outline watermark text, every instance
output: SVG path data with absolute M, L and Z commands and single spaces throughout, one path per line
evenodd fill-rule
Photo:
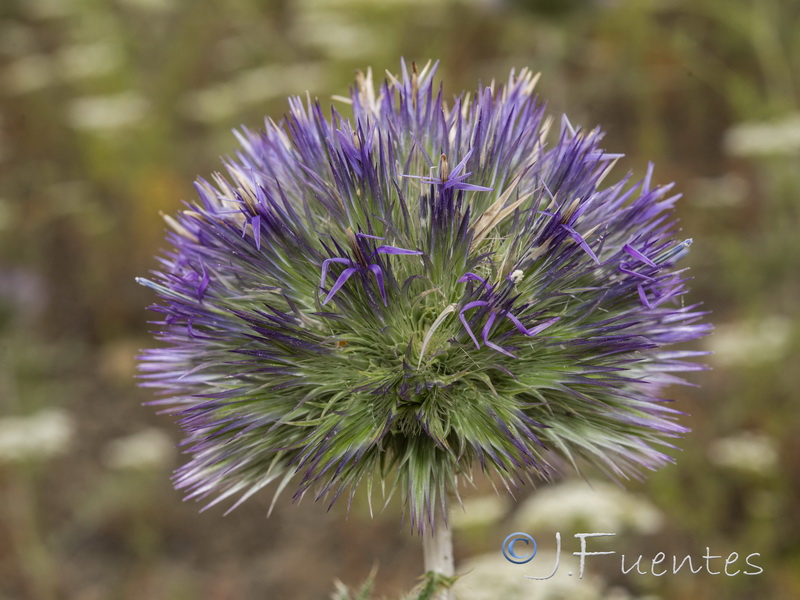
M 659 552 L 649 558 L 641 554 L 635 556 L 620 554 L 620 569 L 622 574 L 651 575 L 657 577 L 668 575 L 676 575 L 682 571 L 693 574 L 724 575 L 731 577 L 741 575 L 753 576 L 763 573 L 764 569 L 758 564 L 761 554 L 756 552 L 745 555 L 733 551 L 728 554 L 712 554 L 710 547 L 705 547 L 705 553 L 699 556 L 687 555 L 683 556 L 673 555 L 669 556 L 664 552 Z M 531 563 L 538 550 L 537 542 L 531 535 L 523 532 L 516 532 L 506 537 L 501 548 L 504 557 L 510 562 L 520 565 Z M 579 559 L 579 568 L 578 577 L 583 578 L 587 558 L 605 555 L 614 555 L 618 552 L 611 550 L 589 550 L 590 539 L 613 537 L 617 534 L 593 532 L 594 533 L 577 533 L 573 536 L 578 542 L 579 549 L 571 554 Z M 550 571 L 542 575 L 525 575 L 529 580 L 545 580 L 554 577 L 559 570 L 562 548 L 562 540 L 560 532 L 555 532 L 556 549 L 555 558 Z M 567 575 L 574 576 L 571 570 Z

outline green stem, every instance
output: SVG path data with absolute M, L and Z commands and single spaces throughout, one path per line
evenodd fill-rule
M 424 569 L 426 573 L 433 572 L 448 578 L 454 576 L 452 533 L 445 523 L 447 514 L 432 531 L 426 533 L 423 538 Z M 448 589 L 443 589 L 434 595 L 433 600 L 453 600 L 453 593 Z M 445 512 L 448 510 L 445 505 Z

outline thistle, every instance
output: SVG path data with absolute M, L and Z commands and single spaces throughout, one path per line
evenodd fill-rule
M 568 465 L 593 464 L 613 478 L 636 476 L 669 462 L 670 441 L 687 431 L 660 393 L 665 385 L 682 381 L 672 373 L 699 369 L 688 359 L 700 353 L 669 348 L 707 333 L 698 305 L 684 305 L 686 273 L 675 266 L 692 241 L 677 239 L 671 185 L 654 185 L 652 165 L 642 181 L 604 182 L 619 156 L 600 149 L 601 131 L 577 129 L 564 117 L 555 136 L 543 104 L 532 94 L 537 78 L 527 70 L 447 102 L 433 80 L 436 65 L 419 70 L 403 68 L 375 90 L 370 72 L 359 75 L 346 103 L 351 117 L 310 100 L 291 99 L 289 114 L 280 124 L 268 119 L 263 132 L 237 131 L 241 150 L 224 164 L 228 173 L 195 183 L 199 200 L 168 221 L 171 249 L 159 259 L 163 269 L 141 282 L 160 296 L 156 337 L 165 346 L 142 354 L 143 384 L 163 390 L 162 403 L 180 419 L 188 462 L 176 471 L 174 482 L 190 498 L 220 500 L 236 496 L 234 507 L 273 481 L 293 486 L 295 500 L 309 494 L 329 502 L 376 486 L 401 496 L 413 530 L 432 531 L 436 512 L 446 517 L 448 496 L 480 469 L 512 492 L 522 479 L 552 479 Z

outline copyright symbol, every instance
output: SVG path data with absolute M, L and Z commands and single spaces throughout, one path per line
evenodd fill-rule
M 517 532 L 506 537 L 502 545 L 502 553 L 507 560 L 515 564 L 525 564 L 533 559 L 537 551 L 537 545 L 535 539 L 527 533 Z M 522 542 L 527 546 L 526 553 L 520 556 L 515 551 L 515 543 Z M 530 549 L 530 554 L 527 553 Z

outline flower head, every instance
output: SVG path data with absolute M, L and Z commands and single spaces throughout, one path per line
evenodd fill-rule
M 144 352 L 141 365 L 144 383 L 164 391 L 163 402 L 179 417 L 189 461 L 176 472 L 175 484 L 192 498 L 238 496 L 240 502 L 277 478 L 282 489 L 294 478 L 297 499 L 309 493 L 332 500 L 378 482 L 403 496 L 413 527 L 423 530 L 433 523 L 436 507 L 475 467 L 494 475 L 511 491 L 521 477 L 551 478 L 567 462 L 589 461 L 616 478 L 659 467 L 670 459 L 660 449 L 685 431 L 660 393 L 665 384 L 681 381 L 670 373 L 700 368 L 685 359 L 699 353 L 666 348 L 706 333 L 698 307 L 684 304 L 685 277 L 674 265 L 691 243 L 675 238 L 672 186 L 654 186 L 651 167 L 643 181 L 603 183 L 619 156 L 600 150 L 601 131 L 575 129 L 565 117 L 553 139 L 543 105 L 533 94 L 536 78 L 527 69 L 448 103 L 433 83 L 434 67 L 408 70 L 405 64 L 376 91 L 370 74 L 360 74 L 348 100 L 352 117 L 294 97 L 283 122 L 267 121 L 264 132 L 237 132 L 242 148 L 226 165 L 227 174 L 196 182 L 199 201 L 168 220 L 172 249 L 161 257 L 162 269 L 144 283 L 159 294 L 157 337 L 166 347 Z

